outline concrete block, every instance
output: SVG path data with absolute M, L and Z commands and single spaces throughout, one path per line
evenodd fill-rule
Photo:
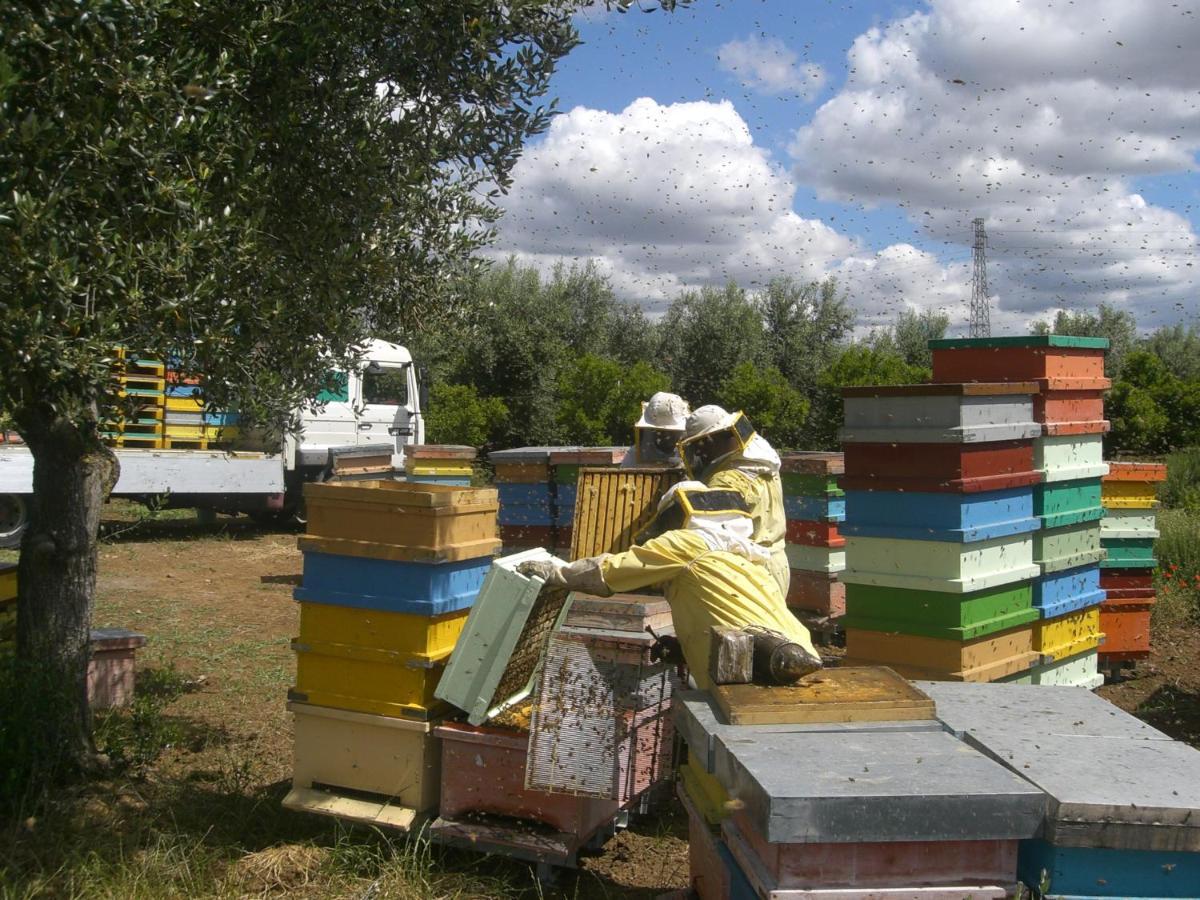
M 1045 812 L 1045 797 L 1040 790 L 949 734 L 926 732 L 863 732 L 756 734 L 753 740 L 716 737 L 716 774 L 734 801 L 742 801 L 745 815 L 766 841 L 773 843 L 851 843 L 885 841 L 1004 840 L 1031 838 L 1037 833 Z M 805 761 L 804 765 L 782 764 L 784 760 Z

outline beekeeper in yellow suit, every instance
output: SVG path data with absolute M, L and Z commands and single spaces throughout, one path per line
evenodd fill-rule
M 730 413 L 717 405 L 706 405 L 695 410 L 687 419 L 684 438 L 679 449 L 688 477 L 702 481 L 709 487 L 735 491 L 746 501 L 754 526 L 752 539 L 769 553 L 768 566 L 783 596 L 787 597 L 790 584 L 790 569 L 785 550 L 786 516 L 780 472 L 780 457 L 767 441 L 756 433 L 748 418 L 741 412 Z
M 641 417 L 634 427 L 635 440 L 621 464 L 623 468 L 638 467 L 676 467 L 681 464 L 677 452 L 677 446 L 685 435 L 686 422 L 690 411 L 687 402 L 677 394 L 666 392 L 657 392 L 643 405 Z
M 675 631 L 692 677 L 700 689 L 710 689 L 709 660 L 713 628 L 748 630 L 755 635 L 756 664 L 760 638 L 782 637 L 788 649 L 786 668 L 789 677 L 775 681 L 786 684 L 822 667 L 807 629 L 792 615 L 765 565 L 769 554 L 751 539 L 752 523 L 743 501 L 735 492 L 711 489 L 695 481 L 678 483 L 665 494 L 654 522 L 639 537 L 639 543 L 627 551 L 583 559 L 568 564 L 554 558 L 524 563 L 518 568 L 523 574 L 541 576 L 548 584 L 602 596 L 663 584 L 672 615 Z

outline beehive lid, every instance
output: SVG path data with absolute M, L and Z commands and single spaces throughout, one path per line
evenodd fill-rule
M 1019 382 L 977 382 L 866 386 L 846 387 L 841 389 L 841 395 L 846 398 L 881 397 L 960 396 L 966 397 L 1012 395 L 1031 395 L 1039 393 L 1038 383 L 1031 381 Z
M 418 444 L 405 447 L 405 459 L 439 459 L 474 460 L 477 456 L 477 451 L 474 447 L 463 445 L 433 444 Z
M 550 460 L 551 465 L 604 466 L 619 464 L 624 458 L 627 452 L 628 447 L 560 447 L 551 449 Z
M 810 451 L 785 451 L 780 454 L 781 458 L 781 472 L 788 473 L 824 475 L 839 475 L 844 473 L 844 454 L 840 452 Z
M 660 596 L 621 594 L 605 597 L 576 593 L 572 597 L 571 607 L 564 623 L 567 627 L 644 633 L 647 626 L 659 632 L 671 627 L 672 621 L 670 607 L 666 600 Z
M 543 580 L 522 575 L 515 569 L 525 561 L 550 559 L 550 554 L 540 547 L 494 560 L 434 695 L 467 712 L 469 724 L 477 725 L 530 696 L 549 636 L 562 622 L 570 607 L 569 594 L 565 589 L 545 589 Z
M 503 463 L 549 463 L 550 455 L 552 451 L 559 448 L 544 446 L 507 449 L 509 450 L 494 451 L 488 454 L 488 460 L 494 464 Z
M 493 488 L 476 488 L 426 483 L 381 480 L 377 481 L 326 483 L 308 483 L 303 487 L 306 500 L 379 503 L 408 508 L 467 512 L 498 508 L 498 492 Z
M 974 338 L 955 338 L 933 339 L 928 342 L 929 349 L 933 350 L 974 348 L 995 349 L 1008 347 L 1096 349 L 1106 350 L 1111 345 L 1108 338 L 1050 334 L 1048 335 L 1028 335 Z

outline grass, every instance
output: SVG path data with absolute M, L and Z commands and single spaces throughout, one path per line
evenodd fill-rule
M 1166 461 L 1167 467 L 1167 478 L 1158 495 L 1164 506 L 1176 509 L 1186 509 L 1195 513 L 1200 513 L 1200 446 L 1178 451 L 1169 455 Z
M 1166 623 L 1180 624 L 1185 621 L 1200 618 L 1200 511 L 1194 512 L 1184 509 L 1159 510 L 1157 520 L 1160 536 L 1154 548 L 1161 567 L 1156 574 L 1158 598 L 1154 611 L 1155 618 Z

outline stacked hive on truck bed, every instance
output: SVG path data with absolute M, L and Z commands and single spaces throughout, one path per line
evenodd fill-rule
M 1039 617 L 1032 606 L 1033 580 L 1040 572 L 1034 561 L 1034 534 L 1040 523 L 1033 512 L 1035 472 L 1032 440 L 1042 430 L 1033 420 L 1033 384 L 967 383 L 845 389 L 844 430 L 847 556 L 847 610 L 845 620 L 847 655 L 857 663 L 889 665 L 906 675 L 989 682 L 1027 669 L 1036 661 L 1032 623 Z
M 160 361 L 141 358 L 123 348 L 116 348 L 113 376 L 118 386 L 117 396 L 124 405 L 125 413 L 103 425 L 102 437 L 116 447 L 142 447 L 157 448 L 163 446 L 166 378 L 164 364 Z
M 177 368 L 178 361 L 166 370 L 164 447 L 172 449 L 207 449 L 212 445 L 232 440 L 238 436 L 239 414 L 229 411 L 213 412 L 206 410 L 203 389 L 197 377 L 186 375 Z
M 1100 649 L 1100 662 L 1105 668 L 1112 669 L 1130 665 L 1149 656 L 1151 611 L 1155 601 L 1154 574 L 1157 562 L 1154 556 L 1154 542 L 1159 535 L 1156 525 L 1156 488 L 1166 477 L 1166 465 L 1151 463 L 1113 462 L 1102 484 L 1103 518 L 1101 522 L 1101 540 L 1108 556 L 1101 564 L 1100 585 L 1107 594 L 1099 615 L 1106 642 Z
M 457 486 L 470 486 L 477 452 L 473 447 L 458 445 L 442 445 L 424 444 L 405 446 L 404 465 L 407 480 L 411 482 L 443 484 Z
M 303 584 L 294 591 L 301 608 L 299 637 L 292 644 L 297 656 L 297 679 L 288 704 L 295 716 L 294 788 L 284 802 L 289 807 L 399 828 L 410 828 L 437 807 L 440 755 L 432 730 L 447 708 L 433 694 L 498 547 L 495 491 L 434 484 L 379 481 L 306 485 L 308 531 L 298 542 L 304 557 Z
M 804 620 L 827 622 L 839 619 L 845 613 L 845 589 L 840 577 L 845 567 L 845 540 L 837 528 L 845 517 L 845 499 L 838 480 L 844 471 L 843 453 L 788 451 L 781 454 L 781 476 L 787 520 L 786 547 L 791 573 L 787 605 Z
M 1101 540 L 1100 478 L 1108 471 L 1103 459 L 1102 440 L 1110 425 L 1104 418 L 1103 393 L 1112 383 L 1103 375 L 1107 339 L 1051 335 L 1019 337 L 932 340 L 934 382 L 981 381 L 1033 381 L 1037 388 L 1034 398 L 1034 418 L 1043 431 L 1034 441 L 1035 465 L 1042 477 L 1033 497 L 1040 527 L 1034 535 L 1034 553 L 1041 574 L 1034 587 L 1034 605 L 1040 614 L 1034 628 L 1034 648 L 1042 657 L 1026 676 L 1015 676 L 1036 683 L 1094 687 L 1103 681 L 1097 670 L 1097 648 L 1101 641 L 1100 604 L 1103 599 L 1099 565 L 1104 556 Z

